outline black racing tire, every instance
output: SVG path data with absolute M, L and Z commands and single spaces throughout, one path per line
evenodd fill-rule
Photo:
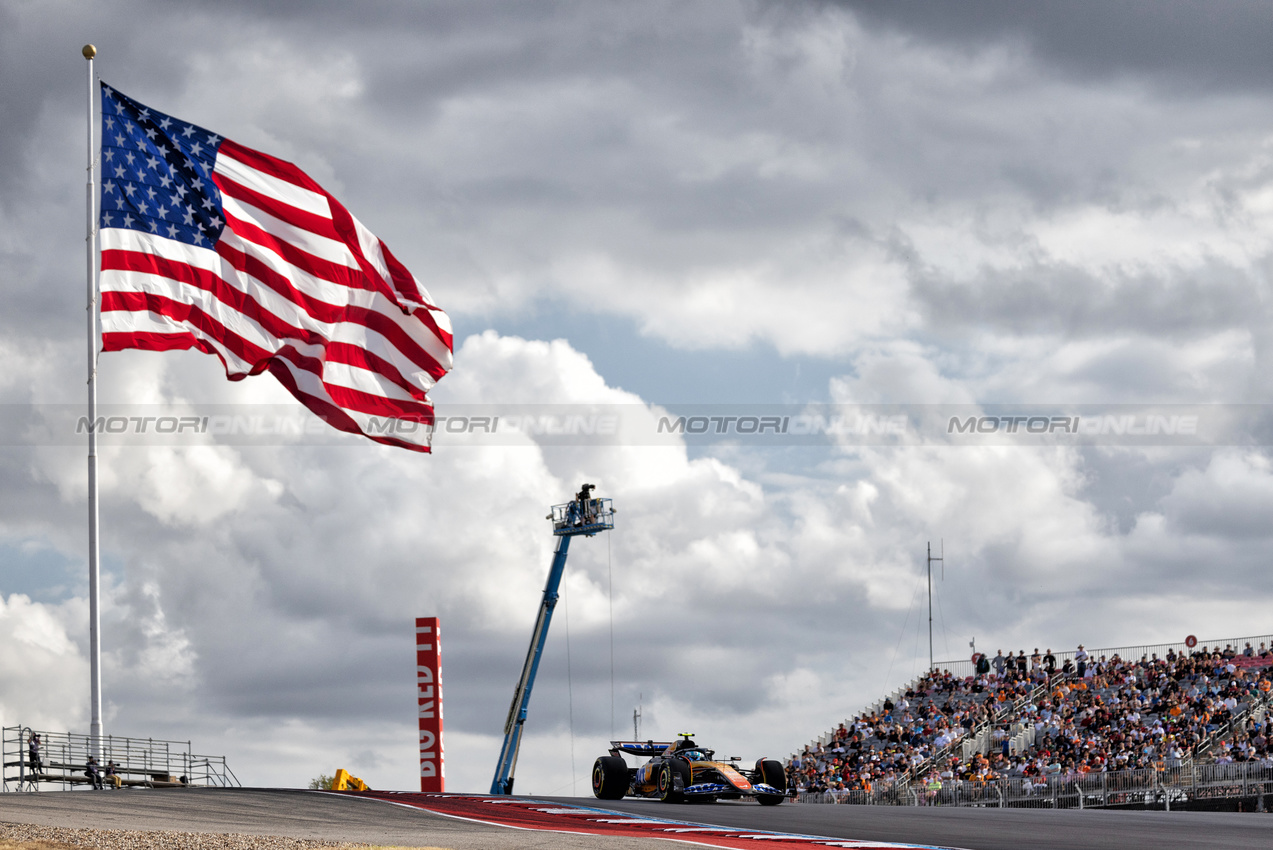
M 780 761 L 763 759 L 756 762 L 755 769 L 756 774 L 760 781 L 776 789 L 780 794 L 756 794 L 756 801 L 761 805 L 772 806 L 782 803 L 785 798 L 787 787 L 786 776 Z
M 599 799 L 610 800 L 620 800 L 627 794 L 630 784 L 629 771 L 625 760 L 619 756 L 602 756 L 595 760 L 592 776 L 592 786 L 594 795 Z
M 680 776 L 682 788 L 687 787 L 690 783 L 690 769 L 688 764 L 679 760 L 665 761 L 659 768 L 657 784 L 657 794 L 660 800 L 669 803 L 678 803 L 684 801 L 684 793 L 675 789 L 675 778 Z

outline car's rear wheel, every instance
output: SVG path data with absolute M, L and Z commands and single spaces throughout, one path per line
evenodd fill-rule
M 681 802 L 684 798 L 682 791 L 676 788 L 676 778 L 680 778 L 681 790 L 690 784 L 690 769 L 688 764 L 678 761 L 668 761 L 661 765 L 658 775 L 657 791 L 659 799 L 664 802 L 673 803 Z
M 784 800 L 787 787 L 786 776 L 781 763 L 776 760 L 762 760 L 757 761 L 755 767 L 756 774 L 764 784 L 769 785 L 781 793 L 775 794 L 758 794 L 755 799 L 762 805 L 772 806 L 780 804 Z
M 598 799 L 615 800 L 622 799 L 627 793 L 630 781 L 628 768 L 624 759 L 619 756 L 601 756 L 595 761 L 592 776 L 592 785 L 594 794 Z

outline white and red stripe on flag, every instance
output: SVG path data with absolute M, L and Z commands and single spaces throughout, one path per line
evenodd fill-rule
M 434 418 L 428 391 L 451 368 L 453 343 L 449 319 L 387 247 L 318 184 L 296 166 L 154 111 L 103 85 L 101 268 L 103 351 L 196 349 L 219 356 L 231 381 L 268 370 L 304 405 L 338 429 L 419 451 L 429 451 Z

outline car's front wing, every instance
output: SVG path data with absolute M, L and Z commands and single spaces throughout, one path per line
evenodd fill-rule
M 736 794 L 745 796 L 764 795 L 781 795 L 783 792 L 769 785 L 761 783 L 751 783 L 751 791 L 741 791 L 734 786 L 726 783 L 704 782 L 691 785 L 684 788 L 682 793 L 688 796 L 707 796 L 725 794 Z

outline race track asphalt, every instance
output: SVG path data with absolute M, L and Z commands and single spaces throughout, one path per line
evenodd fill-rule
M 1158 850 L 1273 850 L 1273 814 L 1086 810 L 936 808 L 800 804 L 788 804 L 767 808 L 743 801 L 696 805 L 669 805 L 650 800 L 601 801 L 576 798 L 545 798 L 551 801 L 587 805 L 651 817 L 663 817 L 705 824 L 853 839 L 923 844 L 978 850 Z
M 217 833 L 235 833 L 259 836 L 277 836 L 405 847 L 441 847 L 453 850 L 558 850 L 651 850 L 650 840 L 530 832 L 472 823 L 379 801 L 325 793 L 294 790 L 244 789 L 170 789 L 91 792 L 78 791 L 0 794 L 0 822 L 92 829 Z
M 83 791 L 0 794 L 0 821 L 54 826 L 271 835 L 414 847 L 438 846 L 463 850 L 511 850 L 515 848 L 579 848 L 583 850 L 643 850 L 670 845 L 656 839 L 605 837 L 515 830 L 462 821 L 374 800 L 293 790 L 243 789 L 179 789 L 166 791 L 94 792 Z M 601 803 L 593 798 L 537 797 L 542 800 L 703 824 L 851 839 L 912 843 L 978 850 L 1125 850 L 1129 848 L 1180 848 L 1184 850 L 1270 850 L 1273 846 L 1273 814 L 1254 814 L 908 808 L 787 804 L 767 809 L 747 802 L 671 806 L 643 799 Z

